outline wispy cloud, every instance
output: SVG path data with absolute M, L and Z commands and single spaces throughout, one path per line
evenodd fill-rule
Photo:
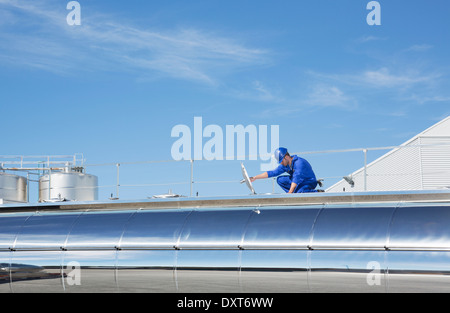
M 218 73 L 226 73 L 244 67 L 262 64 L 266 62 L 268 55 L 267 50 L 250 47 L 237 41 L 235 33 L 228 36 L 218 35 L 212 31 L 191 28 L 175 29 L 145 29 L 129 24 L 117 22 L 112 17 L 98 14 L 82 14 L 82 26 L 69 26 L 66 22 L 67 11 L 53 1 L 0 0 L 0 16 L 8 16 L 10 24 L 3 22 L 0 27 L 9 27 L 7 32 L 0 32 L 1 45 L 0 50 L 0 61 L 25 66 L 31 66 L 55 72 L 64 72 L 87 69 L 95 70 L 136 72 L 140 75 L 159 75 L 216 85 Z M 19 28 L 11 27 L 18 25 L 17 21 L 21 21 Z
M 383 99 L 382 103 L 376 103 L 375 112 L 388 112 L 383 114 L 400 117 L 406 117 L 412 105 L 430 102 L 444 102 L 450 100 L 449 96 L 442 95 L 442 90 L 439 82 L 444 76 L 438 72 L 421 71 L 417 68 L 406 68 L 393 70 L 385 66 L 374 69 L 370 69 L 353 73 L 323 73 L 312 71 L 306 71 L 304 79 L 304 87 L 299 96 L 284 97 L 273 106 L 262 111 L 259 116 L 263 117 L 278 116 L 290 116 L 298 112 L 307 110 L 330 109 L 336 109 L 349 112 L 366 109 L 369 104 L 374 105 L 370 98 Z M 265 94 L 271 95 L 270 91 L 264 90 Z M 438 94 L 432 93 L 438 90 Z M 392 106 L 394 102 L 397 106 Z M 383 110 L 388 107 L 388 111 Z
M 366 71 L 352 78 L 354 81 L 358 81 L 378 87 L 390 87 L 395 88 L 400 87 L 404 87 L 408 88 L 419 83 L 428 83 L 434 80 L 439 77 L 439 75 L 433 74 L 425 74 L 421 73 L 416 70 L 410 70 L 400 74 L 398 73 L 394 73 L 385 67 L 379 69 Z
M 425 73 L 421 72 L 416 69 L 405 69 L 396 72 L 386 67 L 383 67 L 371 70 L 367 70 L 351 74 L 347 73 L 341 74 L 320 73 L 311 71 L 307 72 L 314 77 L 351 85 L 357 85 L 372 88 L 376 88 L 380 87 L 385 88 L 409 88 L 415 85 L 420 84 L 432 83 L 441 76 L 439 73 Z
M 316 85 L 308 96 L 305 101 L 308 105 L 315 107 L 336 107 L 346 109 L 351 109 L 357 107 L 357 102 L 353 98 L 346 94 L 339 88 L 337 86 L 320 84 L 321 85 Z
M 416 44 L 411 46 L 404 50 L 407 52 L 407 51 L 422 52 L 427 51 L 433 48 L 433 46 L 428 44 Z
M 371 35 L 366 35 L 361 37 L 357 39 L 356 38 L 356 42 L 361 43 L 363 43 L 375 41 L 382 41 L 387 40 L 387 37 L 379 37 Z
M 257 93 L 257 98 L 262 101 L 273 101 L 278 102 L 278 98 L 274 95 L 272 91 L 271 91 L 259 81 L 254 81 L 253 84 L 253 88 Z
M 450 105 L 450 96 L 434 95 L 429 95 L 417 94 L 413 93 L 413 94 L 404 100 L 411 100 L 420 104 L 423 104 L 431 102 L 448 102 Z
M 275 116 L 292 116 L 299 112 L 302 112 L 321 109 L 335 109 L 347 111 L 352 111 L 358 108 L 358 101 L 353 97 L 349 95 L 336 86 L 319 83 L 314 85 L 313 85 L 306 91 L 303 96 L 280 101 L 276 105 L 261 111 L 257 116 L 265 118 Z

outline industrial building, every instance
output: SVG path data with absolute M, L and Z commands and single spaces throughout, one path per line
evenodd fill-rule
M 450 116 L 340 182 L 324 193 L 251 195 L 234 197 L 167 197 L 141 200 L 97 199 L 97 177 L 86 174 L 76 161 L 62 166 L 49 159 L 43 164 L 21 159 L 17 165 L 20 170 L 31 170 L 26 177 L 4 173 L 0 174 L 0 197 L 7 200 L 0 208 L 0 293 L 29 292 L 69 293 L 86 292 L 222 293 L 253 292 L 275 293 L 330 292 L 450 292 L 450 211 L 449 168 L 450 120 Z M 37 170 L 39 189 L 39 203 L 27 202 L 29 174 Z M 340 192 L 343 187 L 357 192 Z
M 372 162 L 350 174 L 340 181 L 328 188 L 326 192 L 334 192 L 385 191 L 418 190 L 446 189 L 450 189 L 450 115 L 399 146 Z

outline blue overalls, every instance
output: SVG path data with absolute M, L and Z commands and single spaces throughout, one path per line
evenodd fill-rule
M 284 166 L 280 164 L 275 170 L 267 172 L 269 178 L 277 176 L 277 182 L 282 189 L 286 192 L 289 192 L 291 185 L 294 181 L 297 185 L 293 193 L 318 192 L 315 189 L 317 185 L 317 180 L 311 166 L 308 161 L 294 154 L 291 166 Z M 278 176 L 281 174 L 287 172 L 290 176 Z

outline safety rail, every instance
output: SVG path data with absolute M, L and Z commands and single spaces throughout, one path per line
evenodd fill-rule
M 84 157 L 82 153 L 76 153 L 72 155 L 40 155 L 35 156 L 17 155 L 0 155 L 0 170 L 22 170 L 26 171 L 35 170 L 42 170 L 55 169 L 59 167 L 70 166 L 72 167 L 77 166 L 83 167 L 84 161 Z M 29 165 L 36 165 L 33 167 Z
M 165 194 L 169 189 L 169 194 L 174 190 L 176 195 L 187 196 L 246 195 L 250 193 L 247 187 L 238 183 L 242 180 L 239 164 L 243 162 L 247 168 L 250 176 L 260 173 L 260 165 L 265 162 L 251 155 L 238 156 L 233 160 L 152 160 L 129 162 L 85 163 L 82 153 L 69 156 L 0 156 L 0 171 L 22 171 L 29 172 L 29 163 L 42 166 L 33 169 L 42 170 L 54 170 L 58 164 L 62 166 L 66 165 L 83 167 L 87 173 L 98 176 L 101 183 L 97 187 L 99 191 L 99 199 L 135 199 L 150 198 L 155 195 Z M 413 176 L 420 176 L 422 180 L 425 175 L 439 174 L 450 178 L 450 167 L 430 170 L 391 171 L 368 173 L 368 169 L 370 165 L 384 155 L 386 151 L 397 151 L 403 149 L 411 149 L 412 153 L 422 153 L 423 149 L 434 148 L 438 147 L 450 152 L 450 143 L 442 143 L 376 147 L 297 152 L 289 152 L 305 158 L 311 163 L 318 179 L 324 179 L 325 189 L 331 187 L 346 177 L 351 179 L 353 175 L 359 173 L 362 179 L 358 183 L 364 185 L 359 189 L 366 192 L 368 183 L 373 179 L 384 177 L 394 180 L 400 177 Z M 258 193 L 281 193 L 274 179 L 255 182 L 254 186 Z M 348 182 L 346 191 L 353 191 L 352 186 Z M 224 179 L 209 179 L 212 177 L 219 178 Z M 30 189 L 30 196 L 34 190 Z M 450 189 L 450 183 L 446 187 Z

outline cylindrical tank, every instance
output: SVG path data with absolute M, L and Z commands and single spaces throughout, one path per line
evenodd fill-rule
M 26 177 L 10 174 L 0 172 L 0 197 L 1 201 L 6 203 L 9 202 L 27 202 L 27 179 Z
M 39 201 L 41 202 L 55 200 L 80 201 L 92 201 L 98 199 L 98 180 L 97 176 L 78 172 L 74 172 L 69 170 L 70 171 L 59 172 L 55 172 L 41 176 L 39 180 Z M 50 185 L 50 192 L 49 189 L 49 183 Z

